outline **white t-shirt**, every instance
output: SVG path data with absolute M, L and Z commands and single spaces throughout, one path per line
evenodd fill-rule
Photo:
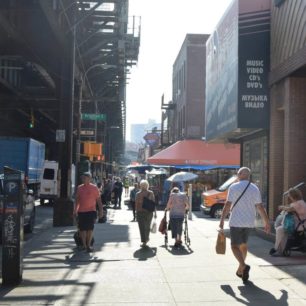
M 229 222 L 229 227 L 240 227 L 253 228 L 254 226 L 256 214 L 256 205 L 262 203 L 261 195 L 259 189 L 255 184 L 251 183 L 248 188 L 235 206 L 231 212 Z M 244 180 L 238 182 L 231 185 L 228 192 L 227 201 L 231 202 L 233 207 L 233 205 L 242 193 L 250 181 Z

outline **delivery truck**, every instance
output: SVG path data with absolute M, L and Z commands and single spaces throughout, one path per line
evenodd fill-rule
M 4 137 L 0 137 L 0 173 L 3 172 L 3 167 L 5 166 L 22 171 L 25 175 L 25 183 L 27 184 L 27 188 L 33 190 L 35 198 L 39 198 L 40 186 L 40 181 L 45 159 L 45 144 L 31 138 Z

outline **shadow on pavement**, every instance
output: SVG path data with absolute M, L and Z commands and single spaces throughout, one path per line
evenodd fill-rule
M 288 306 L 288 292 L 285 290 L 281 290 L 282 294 L 281 299 L 277 299 L 268 291 L 264 290 L 253 283 L 249 281 L 243 286 L 239 286 L 240 294 L 244 299 L 237 296 L 234 291 L 230 285 L 221 285 L 221 289 L 227 294 L 231 296 L 238 302 L 245 305 L 259 306 L 266 305 L 273 306 L 271 305 L 284 306 Z
M 145 261 L 150 258 L 155 257 L 157 252 L 157 248 L 155 247 L 152 248 L 148 247 L 143 247 L 145 248 L 141 248 L 135 251 L 133 255 L 135 259 L 136 258 L 140 261 Z

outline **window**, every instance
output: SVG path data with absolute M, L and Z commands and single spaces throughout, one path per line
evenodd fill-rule
M 51 169 L 47 168 L 44 170 L 43 179 L 49 180 L 53 180 L 54 178 L 55 173 L 54 169 Z

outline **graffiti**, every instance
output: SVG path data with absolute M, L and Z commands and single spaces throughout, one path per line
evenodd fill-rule
M 4 221 L 4 235 L 5 239 L 8 244 L 15 244 L 17 243 L 16 230 L 15 232 L 16 224 L 16 223 L 12 214 L 9 215 L 8 214 Z

